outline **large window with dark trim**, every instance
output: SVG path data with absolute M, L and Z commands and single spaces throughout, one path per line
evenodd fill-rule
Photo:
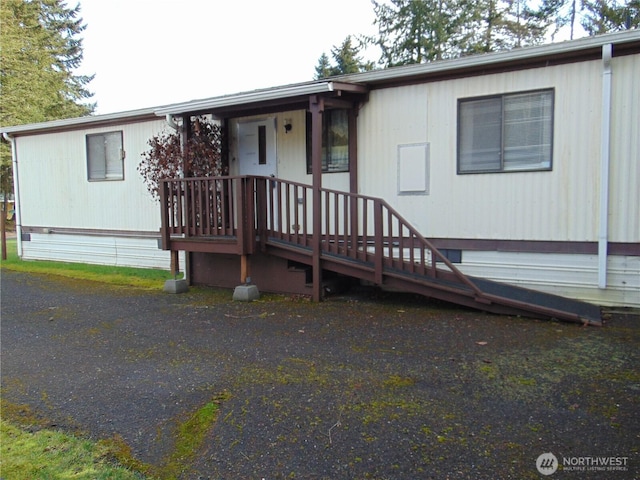
M 87 164 L 87 172 L 88 180 L 93 181 L 120 180 L 124 180 L 124 154 L 122 136 L 122 131 L 86 135 Z
M 325 110 L 323 114 L 322 131 L 322 171 L 330 173 L 335 172 L 345 172 L 349 171 L 349 117 L 348 110 L 344 109 L 335 109 L 331 110 Z M 312 174 L 311 141 L 311 116 L 308 112 L 306 125 L 307 147 L 307 173 Z
M 543 90 L 479 98 L 463 99 L 458 100 L 458 122 L 457 169 L 459 174 L 470 173 L 552 170 L 554 90 Z

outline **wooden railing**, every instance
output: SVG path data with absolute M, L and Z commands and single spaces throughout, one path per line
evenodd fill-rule
M 255 198 L 252 177 L 209 177 L 207 178 L 189 178 L 164 180 L 160 182 L 159 188 L 162 216 L 161 214 L 162 249 L 170 249 L 171 238 L 199 240 L 213 240 L 221 238 L 235 239 L 239 246 L 238 253 L 252 253 L 255 235 L 255 221 L 247 221 L 254 218 L 254 209 L 255 201 L 249 201 Z
M 313 205 L 313 187 L 302 183 L 267 177 L 242 176 L 236 177 L 193 178 L 162 181 L 161 189 L 163 248 L 169 249 L 172 235 L 205 241 L 223 237 L 235 238 L 238 244 L 238 253 L 251 253 L 273 241 L 313 250 L 313 218 L 318 214 L 321 219 L 320 255 L 328 255 L 367 264 L 374 268 L 376 283 L 382 283 L 384 274 L 390 272 L 438 278 L 447 271 L 479 295 L 481 293 L 446 257 L 385 201 L 379 198 L 322 188 L 320 205 Z

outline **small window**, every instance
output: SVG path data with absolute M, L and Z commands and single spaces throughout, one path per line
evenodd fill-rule
M 349 171 L 349 117 L 347 109 L 336 109 L 334 110 L 327 110 L 323 113 L 322 136 L 322 171 L 328 173 Z M 307 115 L 307 173 L 312 174 L 311 141 L 311 116 L 309 112 Z
M 122 131 L 88 135 L 86 138 L 87 150 L 87 162 L 88 180 L 93 181 L 120 180 L 124 180 L 124 152 L 122 142 Z
M 458 100 L 458 173 L 476 173 L 545 170 L 552 170 L 553 111 L 554 95 L 553 90 L 547 90 L 481 98 Z

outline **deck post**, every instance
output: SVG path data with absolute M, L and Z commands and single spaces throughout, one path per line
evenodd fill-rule
M 260 249 L 263 253 L 266 249 L 266 241 L 268 233 L 267 230 L 267 202 L 266 185 L 264 179 L 253 179 L 256 194 L 255 199 L 255 203 L 257 223 L 257 233 L 259 237 Z
M 374 262 L 375 270 L 374 274 L 376 283 L 381 286 L 383 282 L 383 275 L 384 243 L 384 236 L 383 213 L 382 203 L 378 200 L 374 200 L 374 245 Z
M 174 278 L 178 275 L 180 270 L 179 263 L 179 252 L 176 250 L 171 250 L 170 255 L 170 268 L 171 274 Z
M 248 255 L 244 254 L 240 256 L 241 263 L 240 268 L 240 283 L 242 284 L 246 284 L 247 282 L 247 278 L 250 278 L 250 274 L 249 265 Z
M 169 189 L 169 181 L 162 181 L 159 185 L 161 212 L 161 248 L 167 251 L 170 247 L 170 233 L 169 208 L 170 210 L 169 201 L 170 195 L 168 191 Z
M 254 253 L 256 248 L 256 228 L 255 224 L 256 214 L 255 195 L 254 195 L 256 180 L 253 176 L 245 180 L 243 191 L 244 191 L 244 197 L 246 216 L 245 251 L 248 255 Z
M 321 245 L 322 237 L 322 198 L 321 194 L 322 182 L 322 121 L 324 109 L 324 99 L 315 95 L 311 95 L 309 104 L 312 128 L 311 139 L 312 146 L 311 150 L 312 166 L 312 192 L 313 224 L 312 245 L 313 249 L 312 264 L 312 277 L 313 282 L 312 289 L 312 295 L 313 301 L 319 302 L 322 297 Z
M 246 254 L 246 240 L 245 236 L 248 223 L 247 214 L 246 195 L 245 188 L 247 179 L 243 177 L 239 179 L 235 190 L 237 209 L 237 220 L 236 237 L 238 254 L 245 256 Z

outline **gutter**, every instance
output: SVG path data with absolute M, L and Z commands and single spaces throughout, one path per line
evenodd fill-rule
M 21 205 L 19 183 L 18 163 L 17 154 L 17 147 L 15 139 L 5 132 L 1 133 L 5 140 L 11 144 L 11 149 L 14 187 L 14 205 L 16 224 L 17 254 L 19 258 L 22 258 L 22 238 L 21 215 Z
M 309 83 L 264 89 L 224 96 L 179 103 L 163 107 L 160 107 L 155 110 L 155 114 L 159 116 L 173 114 L 178 115 L 187 111 L 208 110 L 232 106 L 242 105 L 257 102 L 263 102 L 322 93 L 335 91 L 334 82 L 330 81 Z
M 0 131 L 17 137 L 18 136 L 71 130 L 89 128 L 95 128 L 124 123 L 132 123 L 156 119 L 155 108 L 142 109 L 123 112 L 114 113 L 53 120 L 39 123 L 27 124 L 5 127 L 0 127 Z
M 332 80 L 359 83 L 382 83 L 427 75 L 445 74 L 453 71 L 473 68 L 486 69 L 494 65 L 505 64 L 516 62 L 528 62 L 560 55 L 570 57 L 578 56 L 585 51 L 592 50 L 596 52 L 601 48 L 614 43 L 618 48 L 627 45 L 632 45 L 640 40 L 640 30 L 630 30 L 623 32 L 618 32 L 573 40 L 527 47 L 515 48 L 511 50 L 469 56 L 426 63 L 400 66 L 366 72 L 331 77 Z
M 602 108 L 601 131 L 600 174 L 599 230 L 598 237 L 598 288 L 603 289 L 607 288 L 607 265 L 608 243 L 608 216 L 609 190 L 611 123 L 612 66 L 611 62 L 612 58 L 612 44 L 606 44 L 602 46 Z

